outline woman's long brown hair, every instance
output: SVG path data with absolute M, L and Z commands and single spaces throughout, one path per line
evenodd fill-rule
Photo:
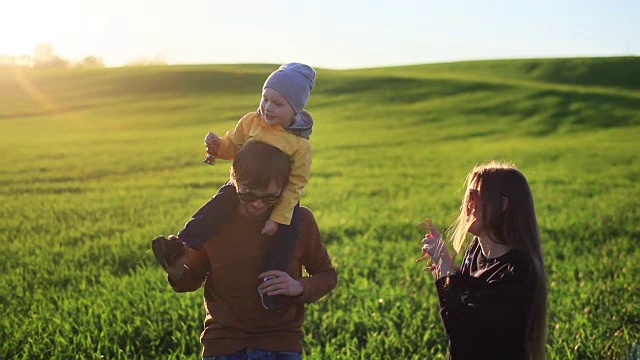
M 507 244 L 527 252 L 533 260 L 534 270 L 534 299 L 532 299 L 532 311 L 528 320 L 526 340 L 525 345 L 528 359 L 545 359 L 546 332 L 547 324 L 547 282 L 539 233 L 532 193 L 525 176 L 511 164 L 503 162 L 489 162 L 491 163 L 476 166 L 468 175 L 466 181 L 467 189 L 473 188 L 480 189 L 481 203 L 483 214 L 482 222 L 486 225 L 489 234 L 493 236 L 492 240 L 498 243 Z M 460 215 L 449 230 L 450 238 L 456 251 L 460 252 L 464 244 L 468 242 L 470 221 L 466 211 L 469 201 L 469 191 L 465 191 Z M 503 198 L 507 199 L 508 205 L 503 212 Z

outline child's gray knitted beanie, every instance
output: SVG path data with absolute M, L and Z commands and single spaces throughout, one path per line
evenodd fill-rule
M 263 88 L 272 88 L 282 95 L 287 100 L 294 110 L 297 115 L 301 114 L 309 98 L 310 93 L 314 86 L 316 74 L 315 70 L 310 66 L 300 63 L 293 63 L 283 64 L 266 79 Z

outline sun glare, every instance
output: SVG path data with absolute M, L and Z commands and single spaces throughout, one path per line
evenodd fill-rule
M 0 34 L 4 34 L 0 43 L 0 55 L 16 57 L 31 56 L 38 45 L 43 44 L 48 44 L 57 48 L 64 48 L 65 52 L 76 51 L 73 41 L 83 36 L 83 28 L 85 21 L 81 13 L 80 2 L 74 1 L 68 1 L 63 4 L 44 0 L 11 1 L 11 5 L 5 5 L 0 8 Z
M 20 68 L 16 68 L 11 71 L 15 74 L 16 81 L 22 89 L 32 97 L 40 104 L 42 105 L 44 111 L 48 112 L 53 111 L 57 109 L 57 105 L 45 94 L 39 89 L 25 76 Z

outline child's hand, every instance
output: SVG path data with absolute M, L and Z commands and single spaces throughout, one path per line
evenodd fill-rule
M 265 225 L 262 230 L 261 233 L 266 235 L 271 236 L 277 231 L 279 227 L 278 223 L 270 219 L 266 221 Z
M 212 132 L 207 132 L 209 133 L 205 136 L 204 143 L 207 148 L 207 152 L 211 152 L 210 151 L 214 152 L 214 153 L 218 151 L 220 144 L 220 140 L 219 136 Z

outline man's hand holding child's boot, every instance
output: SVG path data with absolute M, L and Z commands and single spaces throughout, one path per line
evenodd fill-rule
M 158 262 L 174 281 L 178 281 L 182 276 L 184 272 L 184 267 L 187 257 L 191 250 L 174 235 L 170 235 L 168 239 L 163 236 L 156 237 L 152 242 L 152 249 Z

